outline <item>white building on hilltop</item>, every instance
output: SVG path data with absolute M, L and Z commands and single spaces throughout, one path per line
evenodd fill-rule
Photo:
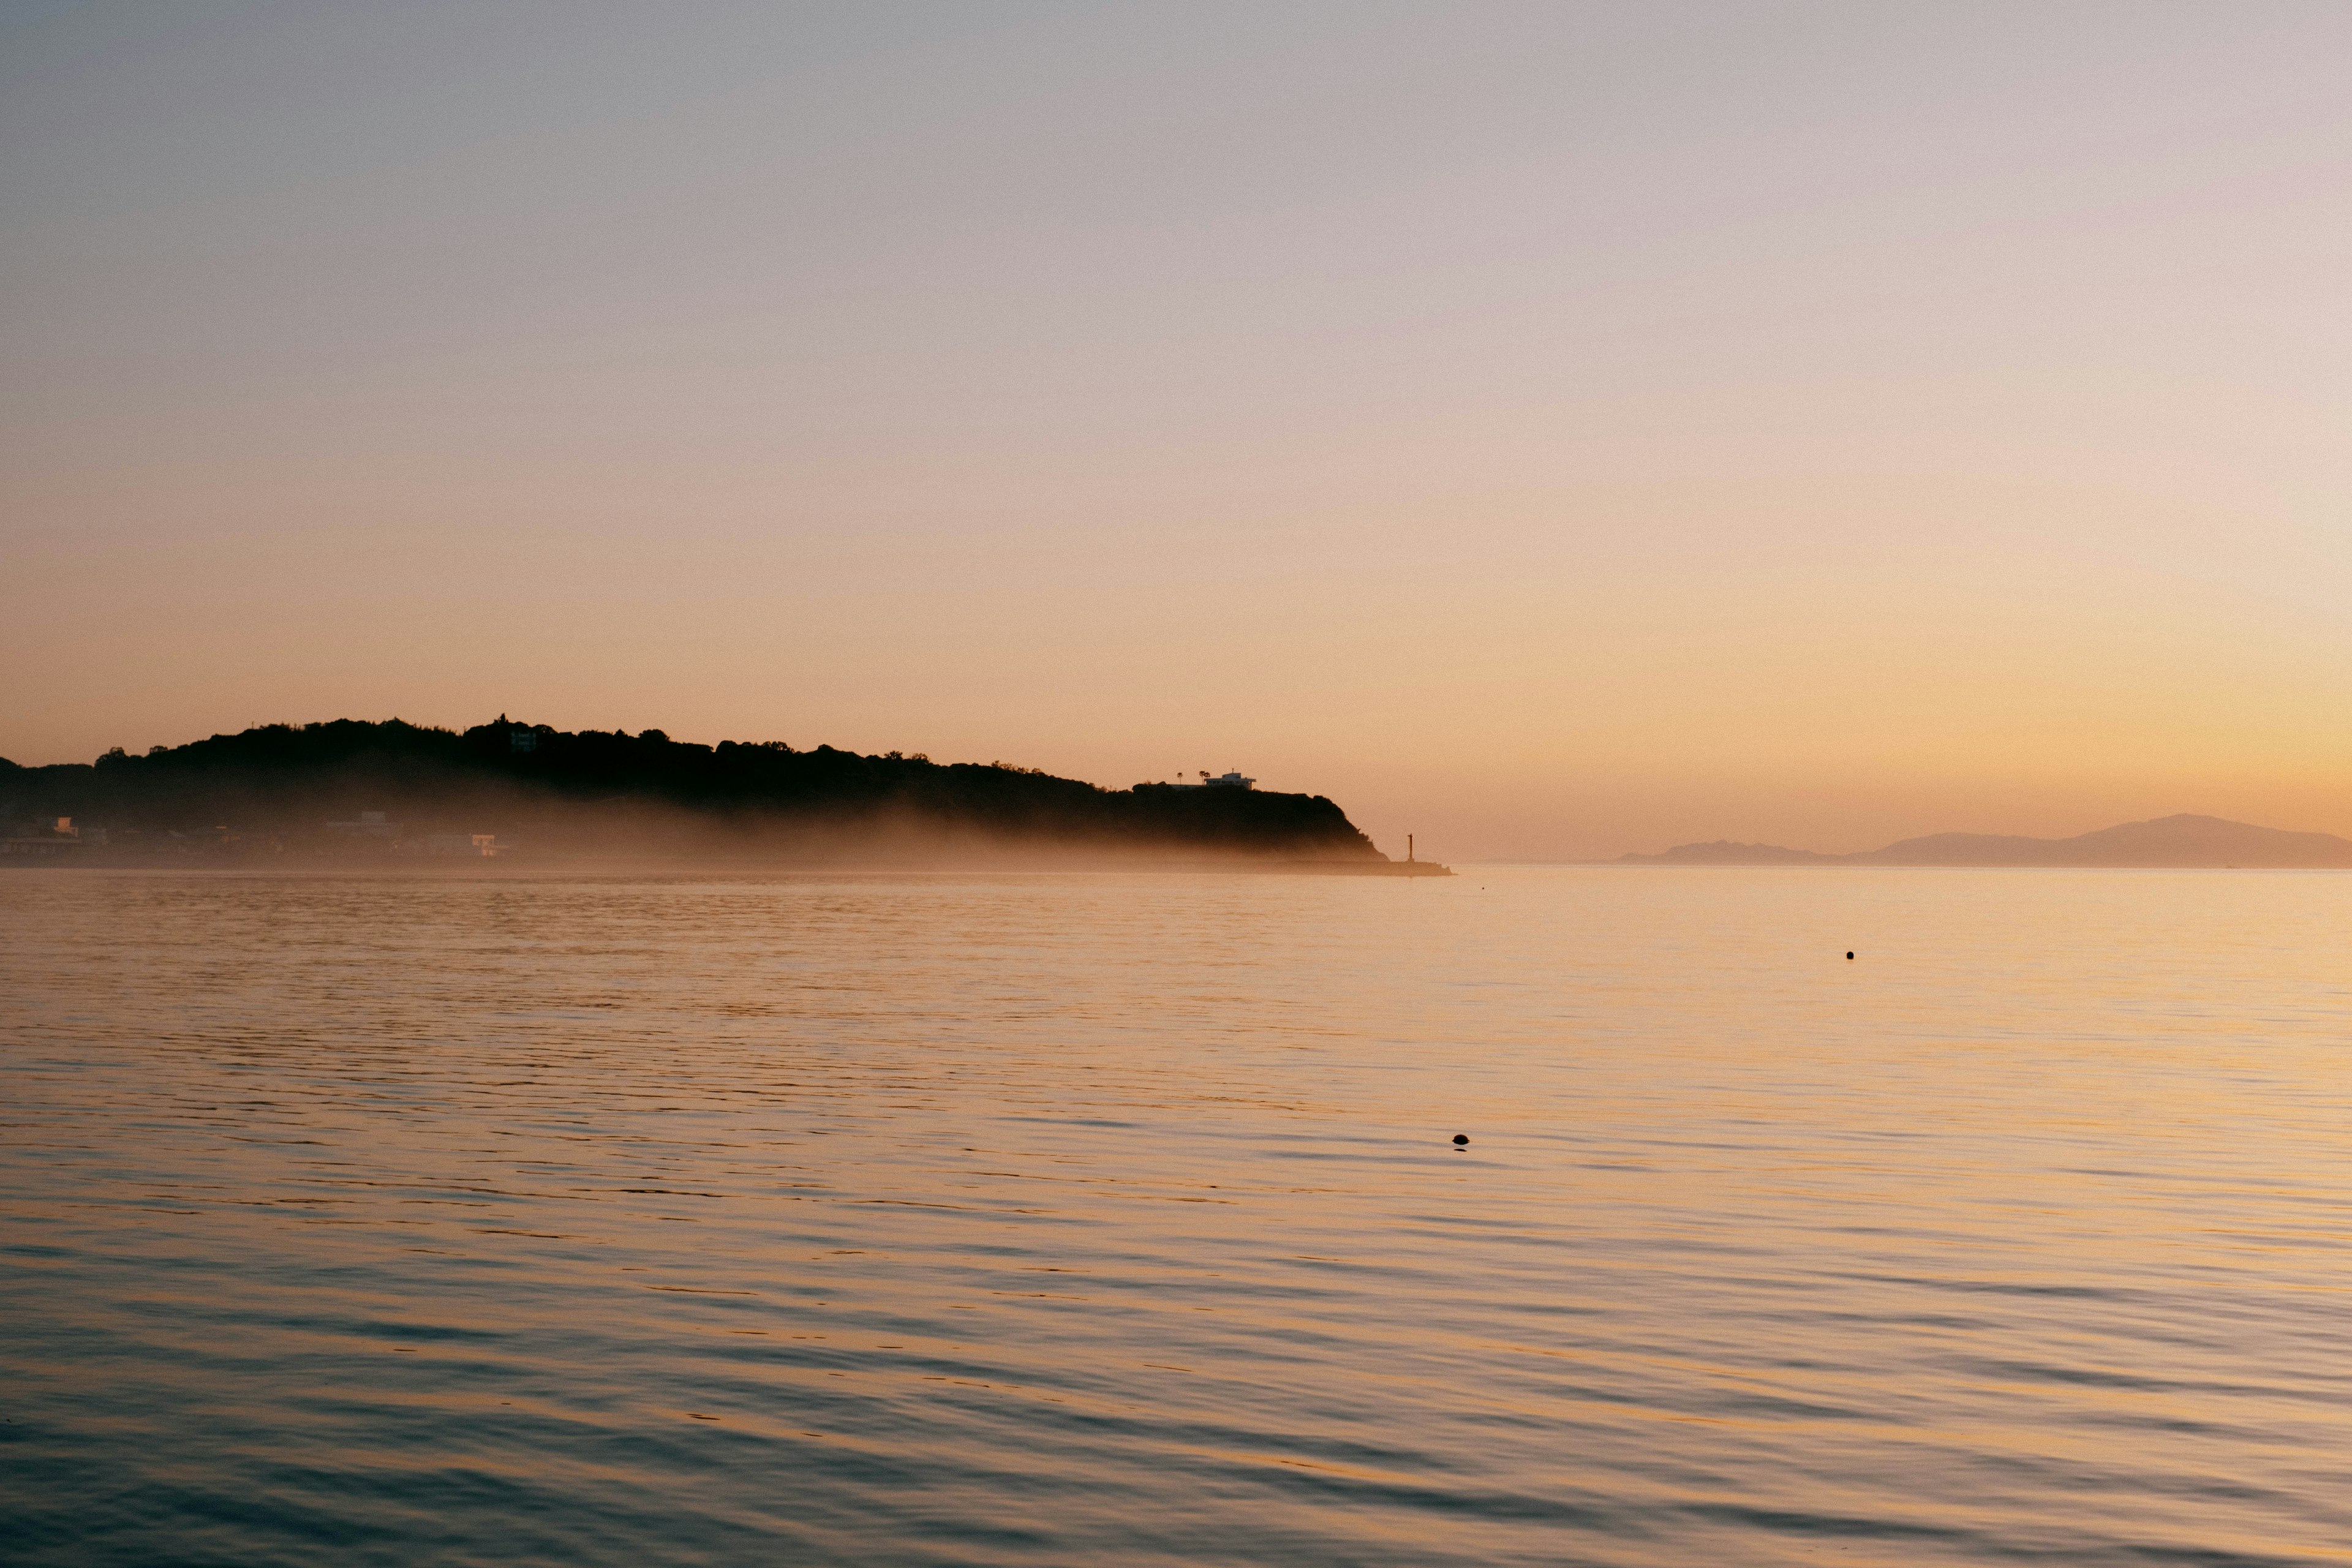
M 1255 778 L 1244 776 L 1236 771 L 1229 771 L 1222 775 L 1213 776 L 1202 771 L 1199 776 L 1202 782 L 1198 784 L 1174 783 L 1171 787 L 1181 789 L 1220 788 L 1249 789 L 1257 782 Z

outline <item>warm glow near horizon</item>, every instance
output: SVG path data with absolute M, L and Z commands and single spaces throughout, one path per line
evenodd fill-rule
M 530 721 L 1022 763 L 1114 785 L 1226 766 L 1339 801 L 1384 847 L 1455 858 L 1591 857 L 1721 837 L 1846 851 L 1939 829 L 2062 835 L 2182 810 L 2352 835 L 2352 405 L 2351 10 L 2336 5 L 1327 5 L 1125 7 L 18 7 L 0 16 L 0 224 L 12 322 L 0 514 L 0 757 L 51 763 L 283 720 Z

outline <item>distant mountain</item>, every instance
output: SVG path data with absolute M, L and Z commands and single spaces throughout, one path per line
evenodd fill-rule
M 1823 865 L 2166 868 L 2352 868 L 2352 841 L 2334 835 L 2269 828 L 2200 815 L 2184 814 L 2106 828 L 2063 839 L 1958 833 L 1927 836 L 1855 854 L 1830 855 L 1770 846 L 1724 842 L 1683 845 L 1656 855 L 1625 855 L 1621 863 L 1660 865 Z
M 1841 863 L 1843 857 L 1775 846 L 1720 840 L 1707 843 L 1680 845 L 1657 855 L 1627 855 L 1621 858 L 1625 863 L 1675 865 L 1782 865 Z

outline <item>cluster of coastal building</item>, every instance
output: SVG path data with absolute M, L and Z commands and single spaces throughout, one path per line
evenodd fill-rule
M 327 822 L 329 833 L 347 841 L 384 846 L 394 852 L 436 857 L 490 858 L 513 852 L 520 844 L 492 833 L 429 833 L 415 836 L 404 836 L 402 824 L 390 822 L 383 811 L 362 811 L 353 820 Z
M 106 829 L 77 830 L 70 816 L 58 816 L 49 822 L 33 825 L 19 825 L 0 840 L 0 858 L 28 860 L 53 860 L 87 846 L 103 846 L 109 841 Z
M 152 831 L 77 824 L 71 816 L 59 816 L 36 824 L 16 824 L 0 840 L 0 861 L 17 864 L 56 864 L 90 858 L 95 851 L 106 851 L 108 858 L 224 854 L 282 853 L 289 847 L 281 836 L 240 834 L 224 826 L 205 831 Z M 393 855 L 442 858 L 484 858 L 510 854 L 520 847 L 517 841 L 490 833 L 429 832 L 411 835 L 382 811 L 362 811 L 355 819 L 323 823 L 327 842 L 333 847 Z

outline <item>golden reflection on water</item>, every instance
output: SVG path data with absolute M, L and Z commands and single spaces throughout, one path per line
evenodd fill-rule
M 1142 875 L 848 879 L 236 878 L 24 872 L 0 877 L 6 971 L 0 1315 L 7 1382 L 0 1511 L 26 1562 L 639 1561 L 2076 1563 L 2344 1562 L 2352 1533 L 2348 878 L 2330 873 L 1489 869 L 1450 882 Z

